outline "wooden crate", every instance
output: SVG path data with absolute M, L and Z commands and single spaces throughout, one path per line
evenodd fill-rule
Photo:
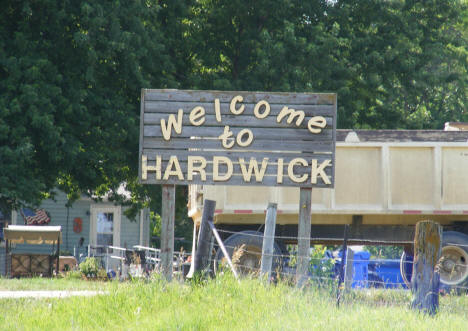
M 52 261 L 54 257 L 49 255 L 41 254 L 31 254 L 24 253 L 20 254 L 11 254 L 11 277 L 24 277 L 41 276 L 50 277 L 52 274 Z

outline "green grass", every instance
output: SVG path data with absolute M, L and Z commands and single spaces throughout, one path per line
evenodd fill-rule
M 440 311 L 434 318 L 408 309 L 410 298 L 408 291 L 353 291 L 344 298 L 340 308 L 336 307 L 334 294 L 330 291 L 313 289 L 298 290 L 283 284 L 267 286 L 259 280 L 247 279 L 239 284 L 228 275 L 200 284 L 167 283 L 157 279 L 151 282 L 102 283 L 71 280 L 69 286 L 66 280 L 25 280 L 34 289 L 43 285 L 50 289 L 93 289 L 103 286 L 110 294 L 90 298 L 78 297 L 63 299 L 0 299 L 0 329 L 9 330 L 167 330 L 378 330 L 465 330 L 468 323 L 468 297 L 441 297 Z M 10 280 L 0 280 L 1 287 L 9 287 Z

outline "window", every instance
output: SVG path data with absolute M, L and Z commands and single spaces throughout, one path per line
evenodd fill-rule
M 114 213 L 99 212 L 97 215 L 97 245 L 104 245 L 111 246 L 113 245 Z
M 89 241 L 92 246 L 120 246 L 120 230 L 121 208 L 120 206 L 106 205 L 97 205 L 91 205 L 90 230 L 90 236 Z

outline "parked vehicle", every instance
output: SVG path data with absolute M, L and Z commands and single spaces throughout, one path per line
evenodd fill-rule
M 343 240 L 343 229 L 345 224 L 350 224 L 349 244 L 361 244 L 400 245 L 405 247 L 401 266 L 403 275 L 408 275 L 407 265 L 411 265 L 414 227 L 418 221 L 428 219 L 438 222 L 444 227 L 442 256 L 440 271 L 442 283 L 457 286 L 464 283 L 468 276 L 468 131 L 414 130 L 337 130 L 335 173 L 335 189 L 316 188 L 312 189 L 311 243 L 330 244 L 341 244 Z M 261 252 L 261 240 L 251 241 L 251 231 L 262 233 L 265 219 L 265 212 L 268 202 L 276 202 L 278 207 L 275 248 L 275 254 L 279 256 L 286 252 L 286 244 L 296 243 L 299 202 L 299 188 L 235 186 L 208 186 L 192 185 L 189 189 L 189 214 L 197 226 L 201 219 L 204 198 L 216 201 L 215 223 L 227 246 L 238 246 L 245 243 L 251 251 Z M 243 262 L 252 265 L 259 265 L 260 254 L 252 254 Z M 218 260 L 222 256 L 219 251 L 215 256 Z M 193 252 L 196 237 L 194 235 Z

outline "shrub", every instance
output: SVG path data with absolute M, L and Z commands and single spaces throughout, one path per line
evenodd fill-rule
M 69 279 L 81 279 L 82 275 L 82 272 L 77 270 L 72 270 L 64 274 L 64 278 Z
M 82 274 L 86 276 L 87 277 L 97 277 L 98 273 L 101 268 L 99 262 L 96 258 L 92 257 L 87 257 L 86 260 L 79 264 L 79 268 Z

